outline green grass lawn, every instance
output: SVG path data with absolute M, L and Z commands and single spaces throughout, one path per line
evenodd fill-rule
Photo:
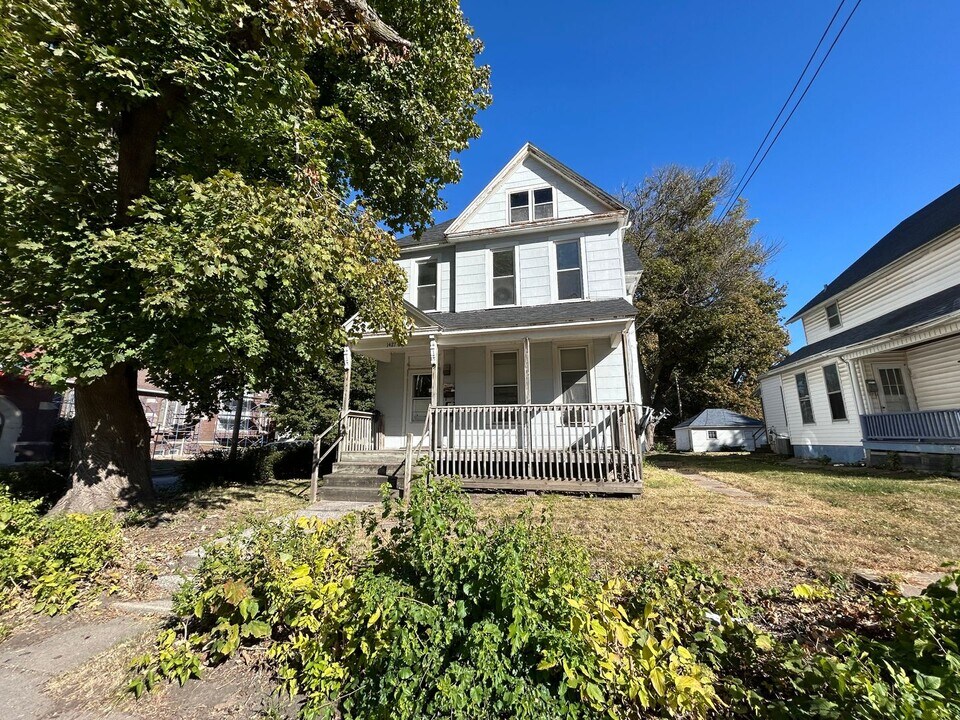
M 846 573 L 860 567 L 897 575 L 938 570 L 944 562 L 960 560 L 960 484 L 957 480 L 869 470 L 802 465 L 780 461 L 770 456 L 657 455 L 647 458 L 645 495 L 635 501 L 553 496 L 474 496 L 480 515 L 491 520 L 513 516 L 526 509 L 546 514 L 556 526 L 582 539 L 600 569 L 620 569 L 643 561 L 678 558 L 696 561 L 740 578 L 747 587 L 785 587 L 813 571 Z M 770 503 L 764 506 L 747 505 L 696 486 L 677 471 L 697 471 L 749 492 Z

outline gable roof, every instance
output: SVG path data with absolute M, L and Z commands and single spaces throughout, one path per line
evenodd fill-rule
M 871 340 L 955 313 L 960 312 L 960 284 L 926 297 L 871 320 L 803 347 L 772 367 L 772 371 L 777 370 L 814 356 Z
M 574 323 L 633 318 L 637 313 L 637 308 L 624 298 L 613 299 L 487 309 L 471 311 L 440 313 L 430 313 L 429 317 L 440 326 L 441 331 L 476 330 L 547 325 L 563 325 Z
M 454 234 L 472 213 L 482 206 L 504 179 L 528 157 L 533 157 L 561 176 L 592 196 L 612 211 L 628 212 L 628 208 L 616 198 L 589 181 L 555 158 L 532 144 L 527 142 L 457 217 L 446 229 L 446 234 Z
M 843 291 L 907 254 L 960 225 L 960 185 L 957 185 L 900 223 L 845 270 L 791 317 L 787 322 L 791 323 L 804 313 Z
M 704 410 L 699 414 L 676 425 L 673 429 L 686 428 L 712 428 L 735 427 L 763 427 L 763 421 L 726 409 L 709 408 Z

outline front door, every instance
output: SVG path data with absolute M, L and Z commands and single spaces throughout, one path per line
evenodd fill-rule
M 406 419 L 405 417 L 406 432 L 413 434 L 416 441 L 422 435 L 432 396 L 432 372 L 428 371 L 411 371 L 408 376 L 407 388 Z
M 877 366 L 876 370 L 880 393 L 881 409 L 883 413 L 903 413 L 911 410 L 909 397 L 902 366 Z

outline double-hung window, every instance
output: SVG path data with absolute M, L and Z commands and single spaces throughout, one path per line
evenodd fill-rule
M 583 347 L 561 348 L 559 352 L 559 362 L 561 393 L 562 404 L 585 404 L 591 401 L 587 348 Z M 563 412 L 562 421 L 564 425 L 578 425 L 583 424 L 588 420 L 589 410 L 584 408 L 571 408 Z
M 827 393 L 832 419 L 835 421 L 847 419 L 842 389 L 837 364 L 824 366 L 823 370 Z
M 435 261 L 419 263 L 417 267 L 417 306 L 420 310 L 427 311 L 433 311 L 437 310 L 437 264 Z
M 554 217 L 554 201 L 553 188 L 547 187 L 533 190 L 523 190 L 510 193 L 509 198 L 509 220 L 511 224 L 528 222 L 532 220 L 539 220 L 550 219 Z
M 559 300 L 579 299 L 583 297 L 580 243 L 579 239 L 556 244 L 557 282 L 557 296 Z
M 840 314 L 839 307 L 837 302 L 833 302 L 826 306 L 825 311 L 828 325 L 831 330 L 837 328 L 843 323 Z
M 802 372 L 795 376 L 800 406 L 801 416 L 803 424 L 814 424 L 815 420 L 809 388 L 806 374 Z
M 515 256 L 514 247 L 506 250 L 500 250 L 492 252 L 493 260 L 493 305 L 498 306 L 516 304 L 516 279 Z
M 514 405 L 519 404 L 519 389 L 518 354 L 515 350 L 505 352 L 492 352 L 493 396 L 493 405 Z

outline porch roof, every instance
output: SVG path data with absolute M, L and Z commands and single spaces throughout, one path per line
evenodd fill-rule
M 429 317 L 440 327 L 441 331 L 466 331 L 548 325 L 560 325 L 596 321 L 627 319 L 637 315 L 637 309 L 623 297 L 604 300 L 555 303 L 542 305 L 493 308 L 472 311 L 441 313 L 428 313 Z
M 820 354 L 863 343 L 956 313 L 960 312 L 960 284 L 934 294 L 881 316 L 819 341 L 806 345 L 773 366 L 772 370 L 777 370 Z

